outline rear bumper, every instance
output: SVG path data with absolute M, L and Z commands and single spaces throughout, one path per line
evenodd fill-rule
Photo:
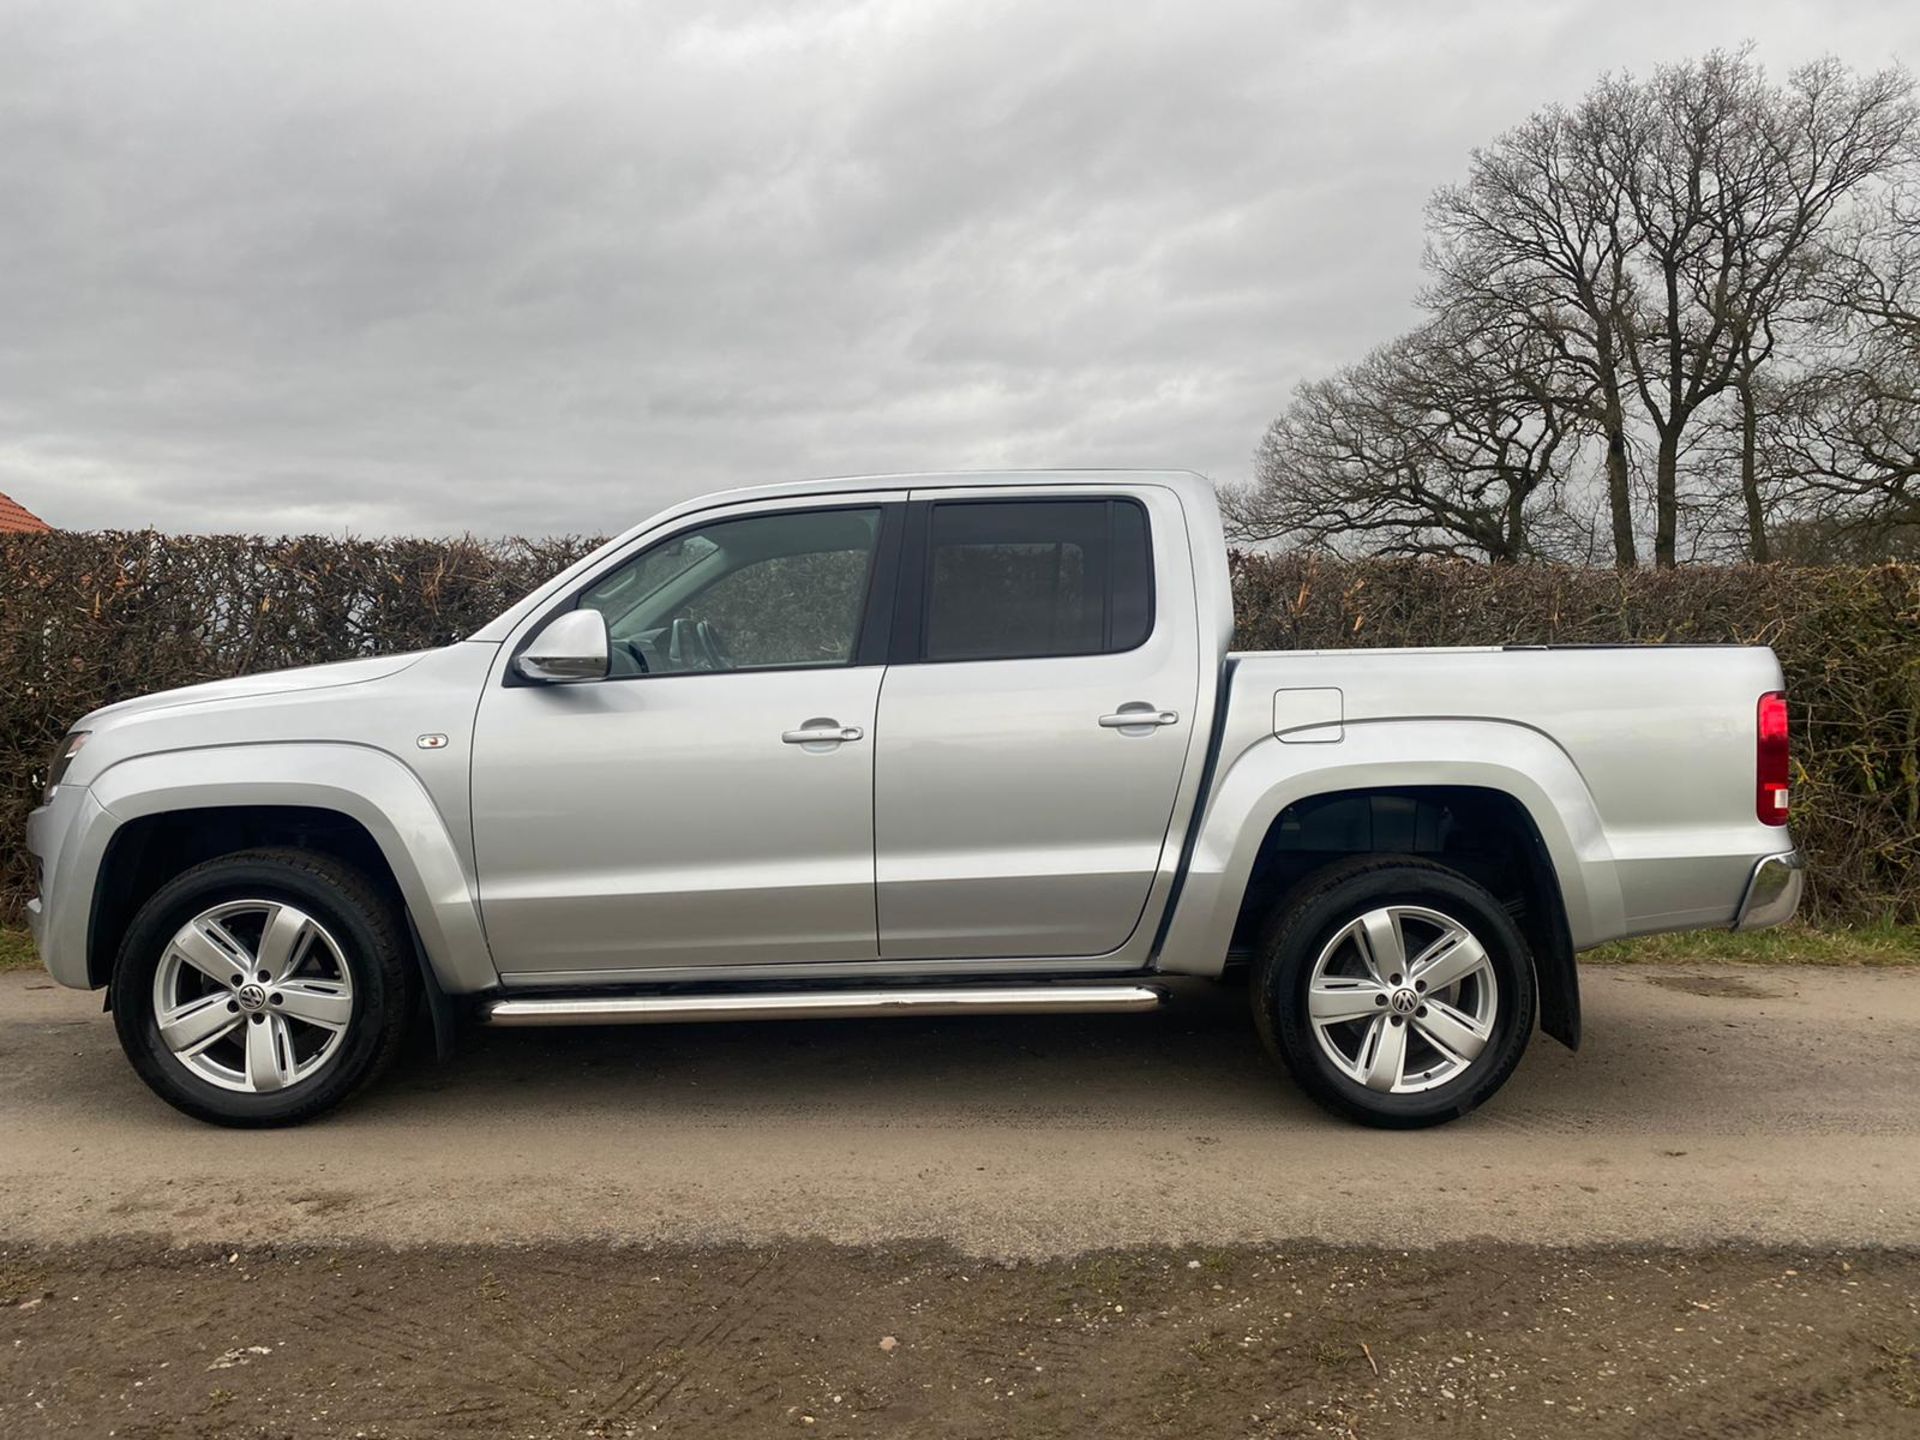
M 1792 917 L 1801 899 L 1805 877 L 1804 861 L 1796 850 L 1763 858 L 1755 865 L 1731 927 L 1736 931 L 1757 930 L 1777 925 Z

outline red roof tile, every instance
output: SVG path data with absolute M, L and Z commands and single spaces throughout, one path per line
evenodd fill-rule
M 5 494 L 0 492 L 0 533 L 45 533 L 52 528 Z

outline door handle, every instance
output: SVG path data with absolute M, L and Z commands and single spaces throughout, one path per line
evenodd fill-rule
M 1155 710 L 1141 703 L 1137 708 L 1122 708 L 1119 712 L 1099 716 L 1098 724 L 1103 728 L 1116 729 L 1126 729 L 1167 726 L 1177 724 L 1179 720 L 1178 712 L 1168 710 Z
M 858 741 L 864 738 L 864 730 L 856 726 L 841 726 L 829 721 L 810 721 L 802 728 L 785 731 L 781 737 L 783 743 L 793 745 L 835 744 Z

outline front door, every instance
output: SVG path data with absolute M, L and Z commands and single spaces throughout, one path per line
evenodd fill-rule
M 872 815 L 875 715 L 887 636 L 867 621 L 876 604 L 883 534 L 897 527 L 898 505 L 816 503 L 690 519 L 674 534 L 609 567 L 570 602 L 600 610 L 608 623 L 614 672 L 604 681 L 567 685 L 494 683 L 478 710 L 473 762 L 474 835 L 483 914 L 496 965 L 503 974 L 602 980 L 617 972 L 761 962 L 870 960 L 876 956 Z
M 879 704 L 875 821 L 880 942 L 882 958 L 1091 957 L 1117 950 L 1133 935 L 1159 865 L 1193 729 L 1199 681 L 1199 649 L 1183 516 L 1170 491 L 1143 486 L 1137 494 L 1090 498 L 1084 490 L 1018 499 L 916 497 L 908 520 L 894 652 Z

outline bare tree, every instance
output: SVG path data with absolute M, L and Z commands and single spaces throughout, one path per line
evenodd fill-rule
M 1737 341 L 1736 361 L 1730 382 L 1737 413 L 1737 459 L 1742 517 L 1744 521 L 1747 557 L 1756 563 L 1766 564 L 1771 558 L 1768 526 L 1771 507 L 1763 491 L 1759 451 L 1759 439 L 1767 364 L 1777 350 L 1777 323 L 1769 316 L 1747 330 Z
M 1819 279 L 1824 308 L 1823 351 L 1782 391 L 1766 441 L 1771 468 L 1795 478 L 1804 509 L 1798 528 L 1799 544 L 1857 558 L 1910 551 L 1920 533 L 1920 193 L 1895 190 L 1878 211 L 1837 243 Z
M 1539 509 L 1552 501 L 1582 424 L 1582 404 L 1563 397 L 1579 390 L 1558 350 L 1537 332 L 1506 317 L 1481 315 L 1464 304 L 1332 378 L 1304 385 L 1262 441 L 1254 486 L 1222 498 L 1229 529 L 1238 540 L 1277 540 L 1336 549 L 1361 547 L 1380 553 L 1466 556 L 1508 564 L 1537 554 L 1531 530 Z
M 1635 301 L 1625 234 L 1626 204 L 1615 168 L 1605 163 L 1609 115 L 1623 104 L 1627 89 L 1621 81 L 1606 81 L 1575 110 L 1549 107 L 1473 156 L 1467 183 L 1438 190 L 1429 205 L 1428 265 L 1440 281 L 1427 303 L 1446 307 L 1466 296 L 1476 312 L 1532 332 L 1553 353 L 1557 370 L 1575 380 L 1566 398 L 1579 406 L 1604 443 L 1606 484 L 1615 564 L 1632 569 L 1637 562 L 1624 391 L 1629 309 Z
M 1648 511 L 1655 564 L 1732 552 L 1767 561 L 1774 522 L 1839 524 L 1909 512 L 1917 366 L 1910 324 L 1920 283 L 1920 242 L 1898 226 L 1864 227 L 1859 244 L 1835 243 L 1920 144 L 1914 81 L 1898 67 L 1860 76 L 1833 59 L 1800 68 L 1775 84 L 1744 50 L 1659 69 L 1648 79 L 1607 76 L 1574 108 L 1548 107 L 1473 156 L 1465 183 L 1436 191 L 1428 209 L 1428 323 L 1332 379 L 1302 387 L 1260 447 L 1258 484 L 1231 499 L 1230 514 L 1243 538 L 1289 536 L 1306 543 L 1516 560 L 1543 553 L 1594 558 L 1607 530 L 1615 565 L 1636 566 Z M 1603 500 L 1586 484 L 1596 446 Z M 1888 212 L 1909 225 L 1920 204 Z
M 1468 294 L 1540 332 L 1579 373 L 1590 420 L 1605 442 L 1607 489 L 1616 564 L 1637 563 L 1628 396 L 1652 433 L 1655 562 L 1666 566 L 1678 559 L 1681 461 L 1695 417 L 1730 392 L 1741 411 L 1739 457 L 1749 553 L 1765 557 L 1765 505 L 1758 468 L 1759 384 L 1795 304 L 1804 297 L 1808 260 L 1836 209 L 1865 182 L 1888 172 L 1916 127 L 1912 80 L 1898 68 L 1860 78 L 1831 59 L 1801 68 L 1776 87 L 1743 50 L 1663 68 L 1647 81 L 1608 76 L 1575 109 L 1548 108 L 1473 156 L 1467 183 L 1438 191 L 1429 207 L 1429 263 L 1445 293 Z
M 1750 407 L 1759 370 L 1774 353 L 1775 323 L 1799 292 L 1805 261 L 1837 206 L 1862 183 L 1889 170 L 1914 131 L 1912 78 L 1895 68 L 1860 79 L 1832 60 L 1802 68 L 1776 89 L 1745 51 L 1662 68 L 1647 84 L 1618 89 L 1600 119 L 1606 130 L 1603 150 L 1632 220 L 1625 240 L 1632 262 L 1643 272 L 1640 306 L 1626 312 L 1634 342 L 1626 348 L 1634 387 L 1657 438 L 1655 480 L 1655 561 L 1675 564 L 1679 506 L 1678 462 L 1687 427 L 1703 407 L 1739 384 Z M 1764 551 L 1764 521 L 1752 466 L 1757 440 L 1743 446 L 1743 484 L 1750 485 L 1757 547 Z

